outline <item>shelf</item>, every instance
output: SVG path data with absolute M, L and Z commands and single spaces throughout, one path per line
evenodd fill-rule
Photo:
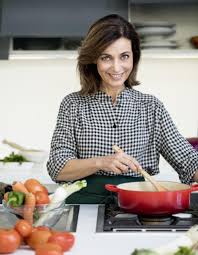
M 150 49 L 146 50 L 142 50 L 142 58 L 145 59 L 198 59 L 198 49 L 180 50 L 163 50 Z
M 19 60 L 23 60 L 28 59 L 26 60 L 31 60 L 36 59 L 34 60 L 55 59 L 61 59 L 76 60 L 78 56 L 78 52 L 76 51 L 63 50 L 59 50 L 57 51 L 14 51 L 10 52 L 9 59 L 10 60 L 15 60 L 15 59 Z M 149 49 L 147 50 L 142 50 L 142 59 L 198 59 L 198 49 L 180 50 L 163 50 Z
M 78 54 L 77 51 L 61 50 L 55 50 L 37 51 L 22 51 L 19 50 L 15 51 L 11 51 L 9 55 L 9 60 L 15 60 L 15 59 L 19 60 L 19 59 L 23 60 L 28 59 L 26 60 L 36 59 L 34 60 L 55 59 L 72 59 L 77 59 Z

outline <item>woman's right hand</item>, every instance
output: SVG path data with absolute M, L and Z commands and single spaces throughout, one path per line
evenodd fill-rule
M 98 157 L 96 162 L 98 170 L 99 169 L 108 172 L 113 172 L 117 174 L 120 174 L 125 173 L 129 171 L 129 169 L 132 169 L 133 171 L 137 171 L 141 169 L 143 169 L 142 168 L 138 161 L 134 158 L 123 152 L 115 152 L 117 153 L 101 157 Z

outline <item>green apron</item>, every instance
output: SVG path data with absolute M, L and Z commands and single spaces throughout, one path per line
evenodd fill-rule
M 86 179 L 87 183 L 87 187 L 73 194 L 66 199 L 66 203 L 71 204 L 99 204 L 112 203 L 116 203 L 116 193 L 108 191 L 105 188 L 105 184 L 112 184 L 117 185 L 122 183 L 131 182 L 135 182 L 144 181 L 144 178 L 142 177 L 119 176 L 108 176 L 92 175 L 82 179 Z

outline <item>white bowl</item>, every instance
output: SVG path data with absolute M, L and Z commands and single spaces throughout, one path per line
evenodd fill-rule
M 25 169 L 31 169 L 33 167 L 34 163 L 32 162 L 22 162 L 21 164 L 17 162 L 5 162 L 7 163 L 0 162 L 0 166 L 1 174 L 4 169 L 6 171 L 11 170 L 16 170 L 20 169 L 18 170 Z
M 38 163 L 42 163 L 46 160 L 47 156 L 47 152 L 42 150 L 31 150 L 29 151 L 20 151 L 20 154 L 25 157 L 28 161 Z

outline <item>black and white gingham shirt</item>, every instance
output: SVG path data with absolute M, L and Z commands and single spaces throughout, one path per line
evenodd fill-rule
M 144 94 L 132 89 L 126 88 L 117 98 L 116 105 L 113 106 L 111 97 L 100 91 L 94 95 L 82 96 L 77 92 L 67 95 L 63 100 L 60 106 L 55 130 L 52 138 L 50 156 L 47 165 L 48 172 L 52 179 L 56 181 L 57 176 L 67 162 L 72 159 L 83 159 L 102 156 L 114 153 L 111 146 L 115 144 L 120 147 L 128 154 L 136 158 L 143 168 L 147 170 L 149 174 L 154 175 L 159 173 L 159 162 L 160 154 L 167 160 L 178 173 L 181 181 L 185 183 L 191 183 L 193 175 L 198 168 L 198 154 L 179 133 L 164 106 L 158 99 L 151 95 Z M 122 175 L 136 177 L 140 175 L 130 170 Z M 102 175 L 116 175 L 112 172 L 106 172 L 101 170 L 95 174 Z

